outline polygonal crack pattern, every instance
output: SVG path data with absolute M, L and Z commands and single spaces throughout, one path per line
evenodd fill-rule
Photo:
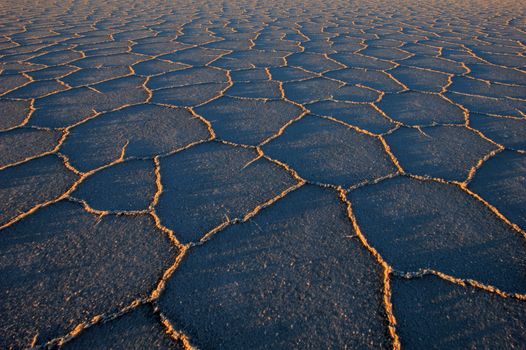
M 161 154 L 168 154 L 184 148 L 196 142 L 208 139 L 210 135 L 206 125 L 202 122 L 191 112 L 182 108 L 173 108 L 155 105 L 141 104 L 105 114 L 72 128 L 61 150 L 69 159 L 73 166 L 82 171 L 86 171 L 100 167 L 120 157 L 151 157 Z
M 498 149 L 498 147 L 470 130 L 463 127 L 451 126 L 433 126 L 435 127 L 409 128 L 401 128 L 386 136 L 385 138 L 393 153 L 397 158 L 404 169 L 411 173 L 426 176 L 461 181 L 467 178 L 472 168 L 476 166 L 478 161 Z
M 409 91 L 398 94 L 388 94 L 384 96 L 378 106 L 389 116 L 397 121 L 408 125 L 417 126 L 443 124 L 464 124 L 464 115 L 462 110 L 441 96 L 436 94 Z
M 196 248 L 181 264 L 170 280 L 160 302 L 168 317 L 190 337 L 199 348 L 225 347 L 230 348 L 281 348 L 290 343 L 302 348 L 338 348 L 349 346 L 356 348 L 373 348 L 384 347 L 388 341 L 382 319 L 380 293 L 368 293 L 367 289 L 381 291 L 381 273 L 373 257 L 362 249 L 347 219 L 345 207 L 331 191 L 307 185 L 289 195 L 248 222 L 232 226 L 211 239 L 209 244 Z M 354 288 L 358 284 L 363 284 L 363 288 Z
M 165 225 L 174 230 L 179 238 L 185 241 L 193 241 L 197 240 L 216 227 L 232 220 L 239 220 L 258 207 L 289 188 L 297 184 L 294 178 L 279 166 L 259 157 L 255 150 L 213 142 L 200 145 L 161 160 L 161 174 L 164 191 L 160 197 L 157 208 Z
M 197 113 L 207 119 L 211 124 L 218 138 L 235 143 L 251 145 L 257 145 L 275 134 L 284 126 L 289 122 L 302 114 L 303 110 L 298 106 L 288 102 L 279 100 L 242 99 L 241 100 L 230 97 L 221 97 L 201 107 L 194 109 Z
M 132 211 L 147 210 L 156 191 L 156 179 L 154 169 L 154 162 L 148 159 L 132 159 L 132 160 L 124 162 L 102 169 L 88 178 L 78 186 L 71 196 L 84 201 L 92 208 L 104 211 Z
M 525 293 L 526 289 L 525 271 L 526 243 L 522 237 L 508 225 L 490 213 L 492 212 L 478 200 L 458 188 L 433 181 L 420 181 L 405 177 L 386 180 L 381 183 L 358 189 L 350 194 L 349 198 L 353 205 L 357 221 L 370 242 L 395 269 L 406 272 L 416 272 L 428 269 L 465 279 L 473 279 L 488 285 L 492 285 L 509 292 Z
M 338 123 L 331 120 L 313 116 L 306 116 L 287 128 L 282 136 L 272 140 L 263 147 L 264 152 L 270 157 L 289 164 L 308 180 L 320 183 L 327 183 L 349 187 L 365 181 L 383 177 L 398 170 L 384 150 L 381 141 L 372 136 L 361 132 L 349 126 Z
M 0 289 L 0 348 L 254 348 L 428 348 L 519 348 L 524 347 L 526 287 L 526 46 L 524 1 L 435 2 L 431 1 L 389 3 L 372 0 L 357 3 L 308 1 L 296 4 L 275 1 L 177 2 L 68 1 L 37 3 L 26 0 L 6 0 L 0 4 L 0 272 L 3 279 Z
M 487 161 L 476 174 L 473 180 L 469 185 L 471 189 L 497 207 L 505 216 L 518 225 L 524 230 L 526 230 L 526 154 L 520 154 L 506 150 Z
M 151 307 L 146 305 L 142 305 L 118 318 L 109 320 L 103 323 L 93 326 L 72 341 L 65 344 L 64 349 L 79 350 L 88 348 L 91 349 L 107 349 L 109 343 L 115 349 L 131 349 L 135 348 L 150 349 L 184 349 L 184 347 L 169 337 L 161 323 L 159 317 L 153 313 Z
M 393 298 L 397 300 L 394 310 L 397 315 L 401 344 L 404 349 L 420 349 L 425 348 L 430 344 L 437 348 L 521 348 L 526 340 L 525 332 L 526 328 L 526 304 L 520 300 L 502 298 L 472 287 L 463 287 L 449 283 L 434 276 L 425 276 L 421 279 L 407 280 L 396 277 L 393 281 Z M 460 329 L 451 329 L 451 319 L 462 322 Z
M 79 204 L 62 201 L 43 208 L 25 220 L 20 221 L 5 229 L 0 239 L 2 275 L 4 279 L 1 289 L 3 308 L 10 317 L 2 319 L 2 347 L 23 347 L 33 341 L 46 342 L 73 330 L 79 324 L 87 322 L 96 316 L 117 311 L 138 300 L 147 297 L 148 290 L 152 289 L 162 275 L 164 267 L 174 259 L 177 249 L 170 245 L 170 241 L 153 224 L 153 219 L 148 216 L 107 216 L 99 218 L 86 212 Z

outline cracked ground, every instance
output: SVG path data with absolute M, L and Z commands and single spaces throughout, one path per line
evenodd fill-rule
M 526 349 L 526 5 L 518 1 L 361 1 L 311 1 L 294 3 L 274 1 L 51 1 L 5 0 L 0 5 L 0 349 L 432 349 Z

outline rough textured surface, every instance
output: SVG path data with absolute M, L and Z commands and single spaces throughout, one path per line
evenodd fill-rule
M 131 160 L 101 170 L 81 183 L 72 194 L 73 197 L 86 201 L 89 206 L 97 210 L 120 211 L 124 211 L 143 210 L 147 209 L 153 198 L 156 191 L 156 179 L 154 171 L 154 163 L 150 160 Z
M 7 0 L 0 2 L 0 288 L 0 348 L 68 348 L 95 349 L 194 348 L 342 348 L 525 348 L 524 326 L 526 295 L 526 56 L 525 2 L 516 1 L 407 1 L 233 1 Z
M 278 166 L 264 159 L 257 159 L 257 154 L 252 150 L 213 142 L 201 145 L 161 160 L 161 173 L 164 190 L 159 200 L 158 210 L 163 219 L 163 223 L 174 230 L 179 238 L 185 241 L 197 240 L 219 225 L 230 220 L 243 217 L 255 208 L 271 199 L 297 183 L 290 175 Z
M 393 128 L 395 125 L 382 115 L 379 111 L 368 104 L 359 104 L 347 102 L 325 101 L 305 105 L 314 115 L 332 117 L 345 123 L 376 134 L 381 134 L 386 132 Z
M 75 89 L 60 91 L 59 93 L 51 94 L 36 100 L 35 105 L 36 109 L 29 122 L 32 125 L 43 127 L 60 128 L 71 126 L 99 113 L 106 112 L 126 105 L 140 103 L 146 101 L 148 97 L 147 92 L 143 87 L 144 79 L 137 76 L 131 76 L 107 81 L 96 84 L 90 88 L 82 87 Z
M 81 335 L 65 345 L 64 349 L 76 350 L 74 349 L 97 349 L 104 350 L 109 349 L 122 350 L 138 348 L 147 349 L 182 349 L 183 347 L 174 342 L 168 335 L 165 330 L 161 325 L 157 316 L 153 315 L 151 308 L 147 306 L 141 306 L 136 309 L 116 319 L 111 320 L 106 323 L 94 326 Z
M 399 328 L 402 347 L 406 349 L 420 349 L 424 348 L 441 349 L 455 349 L 478 348 L 490 349 L 499 348 L 514 348 L 521 349 L 526 341 L 526 305 L 523 301 L 502 298 L 471 287 L 464 287 L 448 283 L 434 276 L 427 276 L 422 278 L 406 280 L 398 278 L 393 279 L 393 296 L 394 310 L 398 316 Z M 452 320 L 459 323 L 458 327 L 451 327 Z
M 145 157 L 169 153 L 209 137 L 206 125 L 186 110 L 153 105 L 138 105 L 102 115 L 72 129 L 61 150 L 70 158 L 72 165 L 80 170 L 85 171 L 105 165 L 119 158 L 124 151 L 125 156 Z
M 0 132 L 8 129 L 13 128 L 23 123 L 27 116 L 29 112 L 29 102 L 25 101 L 11 100 L 4 99 L 6 100 L 0 100 Z
M 473 279 L 512 292 L 526 292 L 526 242 L 523 237 L 499 219 L 479 201 L 455 187 L 435 182 L 424 182 L 402 177 L 359 189 L 349 194 L 358 223 L 370 242 L 394 268 L 403 271 L 412 272 L 424 269 L 433 269 L 456 277 Z
M 50 155 L 34 159 L 15 167 L 6 168 L 0 172 L 0 203 L 10 203 L 10 205 L 3 207 L 0 213 L 0 225 L 5 224 L 16 217 L 30 210 L 36 206 L 59 197 L 71 187 L 78 177 L 66 169 L 63 165 L 62 160 L 54 155 Z
M 57 131 L 20 128 L 0 133 L 0 152 L 2 156 L 0 159 L 0 168 L 4 167 L 37 157 L 38 156 L 46 154 L 54 150 L 59 143 L 61 137 L 61 133 Z
M 150 217 L 144 216 L 130 217 L 122 216 L 107 216 L 100 219 L 84 211 L 80 205 L 67 202 L 60 202 L 39 210 L 33 215 L 5 229 L 0 238 L 2 284 L 1 289 L 1 310 L 10 318 L 2 318 L 0 328 L 2 332 L 1 343 L 4 348 L 11 346 L 23 347 L 37 337 L 37 342 L 45 342 L 73 330 L 77 324 L 88 321 L 96 315 L 114 312 L 146 294 L 162 275 L 163 270 L 174 258 L 176 251 L 160 231 L 156 230 Z
M 417 129 L 409 128 L 401 128 L 386 136 L 386 140 L 395 156 L 406 171 L 413 174 L 422 175 L 452 180 L 462 181 L 467 178 L 472 167 L 476 166 L 477 162 L 491 152 L 497 150 L 497 146 L 482 138 L 475 133 L 463 127 L 449 126 L 438 126 Z
M 470 188 L 495 206 L 513 222 L 526 229 L 526 155 L 505 151 L 487 161 L 477 173 L 474 179 L 469 185 Z
M 381 274 L 372 256 L 361 246 L 348 222 L 345 207 L 331 191 L 307 186 L 290 194 L 272 207 L 264 210 L 252 221 L 229 228 L 213 237 L 208 245 L 194 248 L 183 261 L 169 283 L 159 303 L 176 325 L 184 330 L 199 348 L 283 348 L 289 345 L 305 349 L 334 348 L 377 348 L 386 346 L 387 336 L 382 319 L 380 291 L 381 287 Z
M 402 123 L 410 125 L 458 124 L 464 123 L 464 116 L 462 110 L 439 95 L 411 91 L 400 94 L 388 94 L 384 96 L 378 106 L 390 117 Z
M 495 141 L 509 148 L 519 150 L 526 152 L 526 140 L 524 136 L 526 133 L 526 119 L 524 118 L 515 119 L 511 118 L 502 118 L 489 116 L 487 115 L 475 114 L 472 118 L 472 126 L 476 128 Z
M 364 181 L 382 177 L 397 170 L 386 154 L 380 142 L 371 136 L 359 132 L 343 125 L 322 118 L 311 116 L 307 116 L 288 127 L 282 136 L 272 141 L 263 147 L 265 153 L 271 157 L 289 164 L 308 180 L 339 185 L 347 187 Z
M 208 120 L 219 138 L 225 140 L 242 144 L 253 145 L 257 145 L 273 135 L 288 122 L 297 117 L 302 113 L 302 109 L 296 105 L 283 101 L 268 101 L 253 99 L 246 99 L 240 100 L 229 97 L 222 97 L 201 107 L 196 108 L 196 112 Z

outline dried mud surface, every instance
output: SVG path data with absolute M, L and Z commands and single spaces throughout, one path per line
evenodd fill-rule
M 443 1 L 284 2 L 273 1 L 177 2 L 9 0 L 0 3 L 0 331 L 0 349 L 76 349 L 231 349 L 526 348 L 526 7 L 518 1 Z

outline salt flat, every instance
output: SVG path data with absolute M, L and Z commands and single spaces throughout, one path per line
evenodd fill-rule
M 87 349 L 467 349 L 526 349 L 526 5 L 517 1 L 360 1 L 223 1 L 2 1 L 0 8 L 0 349 L 44 348 Z

